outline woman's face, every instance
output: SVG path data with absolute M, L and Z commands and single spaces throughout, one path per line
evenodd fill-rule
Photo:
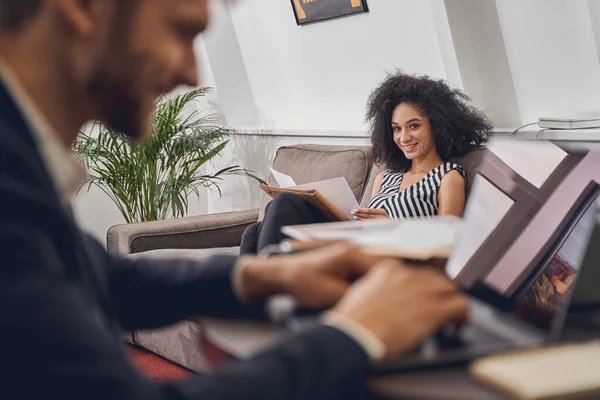
M 433 136 L 429 119 L 413 106 L 405 103 L 401 103 L 394 109 L 391 122 L 394 135 L 394 141 L 403 152 L 406 158 L 410 160 L 421 158 L 436 150 Z

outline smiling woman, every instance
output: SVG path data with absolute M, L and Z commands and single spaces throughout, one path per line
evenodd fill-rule
M 414 76 L 398 72 L 389 76 L 373 92 L 369 99 L 366 118 L 372 129 L 372 149 L 374 161 L 387 169 L 375 178 L 371 199 L 367 208 L 359 208 L 352 212 L 355 220 L 376 219 L 399 219 L 435 216 L 462 216 L 465 204 L 466 190 L 466 173 L 463 168 L 451 160 L 463 156 L 487 142 L 492 133 L 492 125 L 486 116 L 469 104 L 468 97 L 458 90 L 450 88 L 445 82 L 433 80 L 426 76 Z M 263 220 L 248 227 L 242 239 L 241 254 L 255 253 L 272 244 L 278 243 L 286 237 L 280 232 L 282 226 L 329 222 L 321 212 L 302 198 L 286 192 L 277 196 L 268 206 Z
M 464 155 L 485 143 L 491 135 L 492 124 L 485 115 L 469 104 L 469 98 L 459 90 L 450 88 L 444 81 L 432 79 L 426 76 L 415 76 L 398 72 L 389 75 L 371 95 L 368 103 L 367 120 L 371 125 L 374 162 L 388 168 L 376 178 L 369 209 L 381 209 L 380 213 L 393 218 L 403 218 L 438 215 L 462 216 L 465 200 L 465 170 L 450 160 Z M 366 218 L 366 210 L 357 210 L 357 218 Z

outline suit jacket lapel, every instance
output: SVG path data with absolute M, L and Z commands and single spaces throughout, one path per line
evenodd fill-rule
M 89 294 L 98 294 L 98 299 L 105 309 L 109 306 L 106 279 L 106 272 L 91 259 L 81 233 L 68 209 L 63 205 L 40 155 L 33 135 L 24 119 L 22 112 L 18 109 L 0 79 L 0 195 L 6 208 L 2 215 L 2 222 L 13 223 L 19 226 L 26 224 L 42 229 L 50 234 L 65 262 L 66 275 L 72 278 L 82 280 L 93 289 Z

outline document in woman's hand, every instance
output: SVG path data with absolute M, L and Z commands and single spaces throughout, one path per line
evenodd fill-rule
M 344 177 L 341 177 L 299 185 L 296 185 L 294 179 L 271 168 L 271 172 L 279 187 L 260 185 L 263 190 L 273 198 L 281 192 L 289 192 L 298 194 L 310 202 L 332 221 L 352 221 L 352 216 L 351 211 L 358 207 L 358 202 L 347 181 Z

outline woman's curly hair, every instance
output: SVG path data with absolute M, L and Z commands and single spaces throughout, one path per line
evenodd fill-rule
M 399 71 L 394 74 L 390 74 L 370 96 L 367 105 L 366 121 L 370 124 L 372 135 L 371 139 L 374 162 L 391 170 L 403 172 L 410 168 L 411 163 L 394 141 L 394 137 L 391 122 L 393 110 L 401 103 L 409 104 L 417 108 L 424 115 L 428 117 L 437 151 L 442 160 L 449 161 L 453 158 L 464 156 L 470 151 L 484 144 L 492 135 L 493 124 L 483 113 L 471 105 L 469 97 L 458 89 L 452 89 L 442 80 L 434 80 L 426 76 L 409 75 Z

